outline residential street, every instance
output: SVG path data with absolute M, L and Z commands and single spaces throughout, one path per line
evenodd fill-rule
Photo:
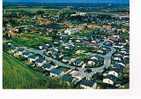
M 112 55 L 116 50 L 114 48 L 110 47 L 111 51 L 105 55 L 93 54 L 91 52 L 91 55 L 96 55 L 100 56 L 104 58 L 104 64 L 100 67 L 95 68 L 91 68 L 92 72 L 90 73 L 89 74 L 84 72 L 86 69 L 87 68 L 83 68 L 77 67 L 78 69 L 80 72 L 82 78 L 86 77 L 87 78 L 93 77 L 91 76 L 95 74 L 96 73 L 101 72 L 105 69 L 103 68 L 108 68 L 111 64 L 111 59 Z M 53 62 L 59 66 L 60 66 L 73 69 L 75 68 L 77 68 L 68 64 L 65 64 L 59 61 L 45 55 L 43 50 L 39 50 L 31 48 L 30 49 L 26 48 L 31 52 L 32 52 L 36 54 L 40 54 L 40 55 L 45 57 L 46 60 L 51 61 Z M 100 46 L 102 46 L 103 43 L 102 42 Z

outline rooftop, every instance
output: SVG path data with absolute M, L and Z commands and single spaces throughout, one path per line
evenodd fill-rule
M 79 84 L 88 86 L 92 87 L 94 85 L 95 81 L 91 80 L 83 80 L 79 82 L 81 83 Z
M 55 68 L 51 70 L 51 73 L 58 75 L 60 75 L 62 71 L 59 69 Z

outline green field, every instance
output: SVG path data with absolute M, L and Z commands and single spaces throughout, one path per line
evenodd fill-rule
M 30 33 L 27 34 L 28 33 L 23 34 L 19 37 L 14 38 L 11 40 L 9 41 L 16 45 L 24 46 L 29 47 L 36 47 L 43 44 L 50 42 L 52 40 L 51 37 L 42 36 L 38 34 Z
M 25 89 L 23 88 L 30 89 L 37 89 L 54 88 L 70 88 L 72 87 L 65 82 L 61 80 L 53 79 L 52 79 L 49 77 L 45 76 L 41 73 L 37 71 L 35 71 L 31 68 L 26 65 L 14 57 L 6 53 L 4 53 L 3 56 L 3 88 L 6 89 Z

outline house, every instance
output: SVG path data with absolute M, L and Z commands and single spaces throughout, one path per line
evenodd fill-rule
M 28 57 L 28 59 L 29 63 L 33 63 L 34 62 L 38 59 L 39 59 L 39 55 L 32 55 Z
M 103 79 L 103 83 L 104 83 L 108 84 L 113 85 L 114 83 L 111 79 L 107 78 L 105 78 Z
M 87 65 L 88 64 L 90 66 L 94 66 L 96 63 L 93 61 L 88 61 Z
M 45 53 L 49 56 L 52 56 L 53 51 L 52 53 L 52 51 L 48 51 Z
M 71 33 L 79 32 L 79 30 L 75 28 L 70 28 L 72 29 L 67 29 L 63 32 L 66 34 L 69 35 L 73 34 Z
M 120 79 L 112 75 L 110 75 L 106 76 L 103 80 L 103 83 L 116 87 L 120 87 L 122 82 L 121 81 Z
M 111 35 L 113 36 L 109 37 L 109 40 L 114 41 L 118 41 L 120 38 L 120 36 L 118 35 Z
M 42 50 L 43 48 L 43 46 L 39 46 L 39 49 Z
M 77 54 L 78 54 L 78 55 L 86 52 L 84 51 L 86 50 L 78 50 L 74 53 Z
M 108 46 L 112 46 L 113 45 L 113 41 L 109 40 L 105 42 L 104 45 Z
M 9 53 L 13 53 L 12 54 L 16 52 L 17 48 L 18 47 L 12 46 L 11 47 L 9 51 Z
M 46 60 L 42 58 L 38 58 L 35 62 L 35 63 L 37 67 L 42 67 L 45 63 L 46 65 Z
M 82 66 L 84 62 L 79 59 L 76 59 L 73 63 L 73 65 L 80 67 Z
M 113 67 L 120 71 L 122 71 L 125 66 L 125 64 L 123 63 L 116 63 L 116 65 L 115 63 Z
M 109 70 L 108 75 L 112 75 L 116 77 L 120 76 L 119 75 L 116 71 L 110 71 Z
M 72 43 L 63 43 L 62 45 L 65 49 L 70 50 L 72 50 L 74 48 L 74 44 Z
M 87 13 L 83 12 L 78 12 L 74 14 L 71 14 L 71 16 L 86 16 Z
M 74 42 L 78 43 L 82 42 L 78 39 Z
M 116 61 L 122 61 L 122 58 L 120 57 L 114 57 L 113 60 Z
M 71 29 L 67 29 L 63 32 L 66 34 L 71 35 L 72 33 Z
M 71 58 L 69 62 L 69 64 L 73 64 L 73 62 L 77 59 L 75 58 Z
M 65 82 L 71 83 L 73 79 L 73 77 L 71 75 L 67 74 L 62 76 L 62 80 L 67 81 Z
M 30 52 L 26 51 L 22 53 L 24 54 L 22 55 L 24 58 L 28 58 L 29 56 L 34 55 Z
M 58 77 L 62 75 L 63 74 L 62 70 L 61 70 L 57 68 L 54 68 L 50 70 L 50 76 L 53 77 Z
M 79 80 L 83 80 L 81 79 L 83 78 L 81 72 L 76 70 L 72 70 L 74 71 L 70 72 L 71 76 Z
M 66 49 L 70 49 L 70 47 L 68 46 L 63 47 Z
M 55 52 L 58 52 L 59 51 L 58 48 L 54 47 L 51 49 Z
M 121 51 L 120 52 L 120 53 L 125 55 L 128 54 L 127 51 L 123 50 Z
M 39 46 L 39 49 L 41 50 L 45 49 L 46 50 L 51 46 L 48 44 L 46 44 L 42 46 Z
M 64 57 L 62 60 L 62 62 L 67 63 L 71 60 L 70 59 L 69 57 Z
M 54 41 L 54 45 L 58 45 L 59 43 L 60 42 Z
M 43 70 L 50 71 L 51 71 L 52 68 L 53 70 L 54 66 L 51 66 L 53 65 L 46 63 L 48 64 L 45 64 L 42 66 Z
M 94 40 L 92 40 L 91 42 L 92 44 L 96 44 L 98 43 Z
M 98 50 L 97 53 L 100 54 L 105 54 L 103 50 Z
M 22 55 L 25 51 L 25 49 L 23 48 L 19 48 L 15 51 L 14 56 L 18 56 Z
M 61 59 L 65 56 L 61 53 L 58 58 Z
M 8 44 L 6 45 L 9 49 L 16 48 L 13 44 L 10 43 L 6 43 Z
M 112 56 L 117 57 L 122 57 L 122 55 L 118 53 L 116 53 Z
M 121 49 L 125 46 L 121 45 L 114 45 L 113 47 L 116 48 Z
M 81 88 L 87 89 L 91 89 L 92 88 L 96 89 L 97 85 L 98 84 L 94 81 L 90 80 L 81 80 L 80 83 L 79 83 Z
M 11 43 L 7 43 L 8 46 L 12 46 L 12 44 Z
M 51 56 L 53 57 L 51 58 L 58 59 L 59 55 L 59 53 L 58 53 L 54 51 L 53 52 Z
M 46 44 L 43 46 L 45 49 L 51 47 L 51 45 L 49 44 Z
M 90 59 L 94 61 L 98 61 L 98 58 L 94 56 L 93 55 Z
M 129 55 L 125 55 L 124 54 L 123 59 L 129 59 Z
M 82 66 L 82 68 L 85 68 L 87 65 L 84 63 Z
M 129 55 L 125 55 L 124 54 L 123 59 L 125 63 L 129 63 Z

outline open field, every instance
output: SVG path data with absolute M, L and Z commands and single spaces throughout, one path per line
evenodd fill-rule
M 6 53 L 4 53 L 3 56 L 4 59 L 3 64 L 4 64 L 3 69 L 3 88 L 6 89 L 20 89 L 25 88 L 30 89 L 30 88 L 34 89 L 35 88 L 39 89 L 38 88 L 42 89 L 47 88 L 56 88 L 54 87 L 61 88 L 70 88 L 65 84 L 66 83 L 60 80 L 52 79 L 48 77 L 43 76 L 43 74 L 33 70 L 25 65 L 25 64 L 15 58 L 11 56 Z
M 21 34 L 21 36 L 19 37 L 17 37 L 9 41 L 17 45 L 20 45 L 30 47 L 35 47 L 41 45 L 45 43 L 47 43 L 52 39 L 50 37 L 40 36 L 41 35 L 37 36 L 37 34 L 32 34 L 28 33 L 30 34 Z

